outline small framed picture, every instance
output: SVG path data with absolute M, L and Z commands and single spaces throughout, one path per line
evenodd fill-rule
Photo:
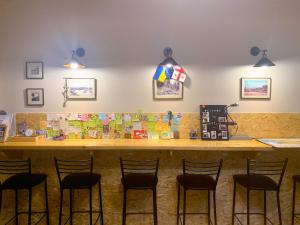
M 43 62 L 26 62 L 26 79 L 43 79 Z
M 166 79 L 163 83 L 156 80 L 153 80 L 153 97 L 155 100 L 159 100 L 178 99 L 183 99 L 183 83 L 173 79 Z
M 271 99 L 271 78 L 241 78 L 241 99 Z
M 26 91 L 26 105 L 29 106 L 43 106 L 44 104 L 44 89 L 42 88 L 27 88 Z
M 67 95 L 67 100 L 96 100 L 97 98 L 97 80 L 93 78 L 65 78 L 66 79 Z

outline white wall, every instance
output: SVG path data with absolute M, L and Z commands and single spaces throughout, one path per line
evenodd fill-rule
M 239 100 L 239 77 L 272 77 L 272 101 L 241 101 L 241 106 L 235 111 L 242 112 L 300 112 L 299 98 L 300 94 L 300 55 L 299 0 L 245 0 L 241 1 L 233 0 L 100 0 L 0 0 L 0 108 L 15 112 L 68 111 L 134 111 L 139 108 L 152 112 L 170 110 L 188 112 L 197 112 L 199 104 L 228 104 Z M 186 70 L 191 80 L 185 87 L 183 101 L 153 101 L 152 96 L 152 77 L 158 63 L 163 60 L 162 51 L 167 45 L 174 49 L 174 57 Z M 62 107 L 63 99 L 62 95 L 63 77 L 94 77 L 98 79 L 98 100 L 94 102 L 69 102 L 66 108 Z M 23 90 L 30 87 L 41 87 L 45 89 L 45 106 L 41 108 L 25 108 Z M 64 69 L 62 65 L 70 56 L 71 50 L 82 46 L 87 50 L 83 61 L 88 65 L 87 69 L 75 72 Z M 269 56 L 278 66 L 266 70 L 251 67 L 260 58 L 249 55 L 250 48 L 256 45 L 269 50 Z M 25 62 L 30 60 L 43 60 L 45 65 L 45 80 L 24 80 Z

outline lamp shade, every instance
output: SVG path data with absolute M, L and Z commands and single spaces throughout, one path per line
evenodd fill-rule
M 165 66 L 175 66 L 179 64 L 171 57 L 168 57 L 160 63 L 160 65 Z
M 66 68 L 75 69 L 81 69 L 87 67 L 79 61 L 76 57 L 77 56 L 81 57 L 84 56 L 85 52 L 83 48 L 79 48 L 75 51 L 72 51 L 72 55 L 71 59 L 68 63 L 64 64 L 65 69 Z
M 253 66 L 256 67 L 268 67 L 275 66 L 275 64 L 269 59 L 265 56 L 264 56 Z

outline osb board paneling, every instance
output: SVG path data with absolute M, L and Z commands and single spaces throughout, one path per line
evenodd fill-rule
M 223 225 L 231 225 L 233 174 L 246 173 L 246 158 L 270 160 L 281 160 L 288 156 L 289 161 L 280 192 L 283 225 L 291 224 L 292 175 L 300 173 L 300 155 L 291 150 L 283 150 L 268 152 L 221 152 L 193 151 L 178 151 L 174 152 L 162 151 L 92 151 L 85 150 L 79 151 L 64 150 L 60 151 L 37 151 L 18 151 L 2 150 L 0 154 L 1 160 L 32 157 L 33 172 L 42 172 L 48 174 L 48 186 L 51 224 L 58 224 L 59 200 L 59 187 L 57 175 L 54 166 L 53 157 L 73 159 L 84 159 L 94 155 L 94 171 L 101 174 L 105 225 L 120 225 L 122 216 L 122 198 L 123 190 L 121 182 L 121 174 L 119 162 L 119 157 L 130 159 L 151 159 L 160 158 L 160 163 L 158 175 L 157 197 L 158 211 L 158 225 L 176 225 L 177 188 L 176 176 L 182 173 L 182 159 L 211 162 L 223 158 L 224 162 L 216 192 L 218 224 Z M 128 211 L 152 211 L 152 198 L 151 191 L 129 191 L 128 200 Z M 188 191 L 187 208 L 188 212 L 206 211 L 207 204 L 206 200 L 207 192 Z M 3 191 L 2 212 L 0 216 L 0 224 L 4 223 L 14 212 L 14 192 Z M 148 225 L 153 224 L 153 217 L 149 215 L 129 215 L 127 224 L 134 225 Z M 267 198 L 268 216 L 277 224 L 276 194 L 269 192 Z M 75 209 L 88 209 L 88 191 L 75 191 Z M 251 194 L 251 212 L 257 212 L 263 209 L 262 194 L 254 190 Z M 43 209 L 43 186 L 34 187 L 33 202 L 34 209 Z M 238 186 L 237 203 L 238 211 L 246 211 L 246 190 Z M 189 216 L 187 218 L 187 225 L 198 225 L 207 224 L 206 216 Z M 64 222 L 69 214 L 69 193 L 65 190 L 64 207 Z M 18 200 L 23 203 L 19 210 L 27 208 L 27 191 L 22 191 Z M 89 224 L 88 215 L 81 214 L 76 216 L 76 224 Z M 262 217 L 254 216 L 251 219 L 251 225 L 258 225 L 263 224 Z M 97 187 L 93 192 L 93 206 L 97 208 Z M 22 224 L 27 224 L 27 218 L 23 217 Z M 241 217 L 244 225 L 246 217 Z M 43 220 L 41 224 L 46 224 Z
M 300 137 L 300 113 L 234 113 L 230 114 L 234 120 L 238 123 L 238 130 L 236 134 L 235 127 L 230 128 L 231 134 L 236 135 L 243 136 L 243 135 L 252 137 L 257 138 L 276 138 Z M 27 123 L 29 128 L 36 129 L 45 129 L 47 124 L 46 122 L 47 116 L 45 113 L 17 113 L 16 118 L 17 124 L 24 121 Z M 190 129 L 194 129 L 199 131 L 200 125 L 199 113 L 184 113 L 180 124 L 178 127 L 180 134 L 180 138 L 188 138 Z M 159 123 L 157 125 L 158 130 L 163 129 L 168 129 L 166 125 L 167 124 Z M 164 115 L 162 112 L 160 115 Z

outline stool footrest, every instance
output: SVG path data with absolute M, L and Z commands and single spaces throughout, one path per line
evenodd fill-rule
M 97 217 L 96 221 L 95 221 L 94 225 L 97 223 L 100 218 L 101 214 L 100 215 L 101 211 L 97 211 L 95 210 L 91 212 L 93 213 L 91 214 L 97 214 L 95 213 L 99 214 Z M 78 213 L 78 214 L 83 213 L 89 213 L 89 211 L 87 210 L 76 210 L 78 211 L 73 211 L 73 214 Z M 69 222 L 70 218 L 69 216 L 64 224 L 65 225 Z
M 10 224 L 17 216 L 25 214 L 29 214 L 29 212 L 27 211 L 20 211 L 22 212 L 18 212 L 18 214 L 9 219 L 5 224 L 6 225 Z M 31 214 L 44 214 L 34 225 L 38 224 L 45 216 L 46 218 L 46 215 L 47 211 L 31 211 Z
M 237 215 L 246 215 L 248 214 L 246 213 L 241 212 L 239 213 L 234 213 L 234 217 L 238 220 L 238 222 L 242 225 L 242 223 L 238 217 Z M 265 213 L 257 212 L 250 212 L 252 213 L 247 213 L 251 216 L 252 215 L 259 215 L 263 216 L 264 214 Z M 272 221 L 267 217 L 266 216 L 267 221 L 271 224 L 274 225 Z
M 153 212 L 127 212 L 126 215 L 136 215 L 149 214 L 153 214 Z

